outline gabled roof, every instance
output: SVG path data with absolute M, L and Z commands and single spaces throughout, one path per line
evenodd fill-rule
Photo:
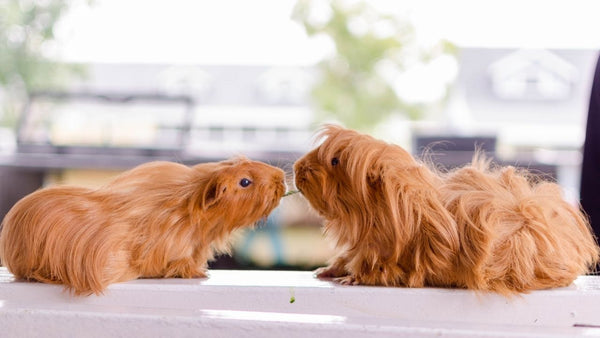
M 571 63 L 552 52 L 547 50 L 537 50 L 521 49 L 510 53 L 494 62 L 489 66 L 488 71 L 494 94 L 503 99 L 532 99 L 555 100 L 565 99 L 572 94 L 572 85 L 577 81 L 579 74 L 577 68 Z

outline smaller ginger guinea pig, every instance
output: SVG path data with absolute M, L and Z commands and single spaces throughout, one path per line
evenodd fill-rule
M 218 253 L 227 253 L 229 249 L 228 236 L 235 229 L 252 225 L 260 219 L 266 218 L 277 205 L 285 192 L 284 173 L 281 169 L 259 162 L 240 157 L 220 162 L 198 164 L 191 167 L 171 162 L 152 162 L 141 165 L 123 173 L 101 188 L 93 189 L 71 186 L 58 186 L 41 189 L 18 201 L 4 218 L 0 235 L 0 260 L 16 278 L 63 285 L 77 295 L 101 294 L 109 284 L 140 278 L 180 277 L 185 278 L 206 277 L 207 263 Z

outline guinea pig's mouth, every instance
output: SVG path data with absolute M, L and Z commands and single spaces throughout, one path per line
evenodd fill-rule
M 306 182 L 307 181 L 304 181 L 301 183 L 297 181 L 296 180 L 295 185 L 297 190 L 303 195 L 305 195 L 304 192 L 304 187 L 303 187 Z
M 315 172 L 308 170 L 303 172 L 296 175 L 295 180 L 295 184 L 296 188 L 302 195 L 306 196 L 307 191 L 309 194 L 312 186 L 313 188 L 319 180 L 316 176 Z
M 277 202 L 283 197 L 286 191 L 286 186 L 284 181 L 282 180 L 277 186 L 275 193 L 276 198 Z
M 271 196 L 273 197 L 266 204 L 266 206 L 262 214 L 264 218 L 268 217 L 271 212 L 279 205 L 280 201 L 284 195 L 286 190 L 286 186 L 283 182 L 282 183 L 277 185 L 274 190 L 273 189 Z
M 322 188 L 322 177 L 319 172 L 308 169 L 296 173 L 295 182 L 296 188 L 306 199 L 315 211 L 327 218 L 331 218 L 331 211 L 327 201 L 325 200 L 320 188 Z

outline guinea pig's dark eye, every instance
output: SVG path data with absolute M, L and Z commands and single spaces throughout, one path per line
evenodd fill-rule
M 249 186 L 252 182 L 252 181 L 246 178 L 243 178 L 239 183 L 240 186 L 245 188 Z
M 332 166 L 336 166 L 339 162 L 339 159 L 337 157 L 333 157 L 335 158 L 332 158 L 331 163 Z

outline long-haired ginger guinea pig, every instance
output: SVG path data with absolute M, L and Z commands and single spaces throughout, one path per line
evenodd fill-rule
M 336 277 L 341 284 L 355 284 L 418 287 L 428 286 L 455 287 L 497 292 L 506 295 L 538 289 L 567 286 L 580 274 L 585 274 L 598 260 L 599 250 L 586 218 L 578 209 L 565 201 L 557 184 L 541 180 L 526 172 L 510 167 L 491 168 L 487 161 L 476 158 L 470 165 L 445 173 L 440 173 L 417 161 L 402 148 L 354 131 L 335 126 L 325 126 L 320 135 L 322 143 L 294 164 L 296 186 L 326 221 L 325 230 L 334 240 L 339 253 L 327 266 L 316 271 L 317 277 Z
M 0 240 L 0 261 L 18 278 L 65 285 L 76 294 L 101 293 L 109 284 L 144 277 L 175 277 L 190 278 L 206 276 L 207 261 L 213 258 L 214 254 L 228 251 L 227 236 L 235 229 L 252 224 L 268 215 L 278 204 L 285 191 L 284 173 L 281 169 L 241 157 L 221 162 L 199 164 L 192 167 L 170 162 L 149 162 L 123 173 L 106 185 L 96 190 L 79 187 L 59 186 L 38 190 L 17 202 L 4 219 Z

